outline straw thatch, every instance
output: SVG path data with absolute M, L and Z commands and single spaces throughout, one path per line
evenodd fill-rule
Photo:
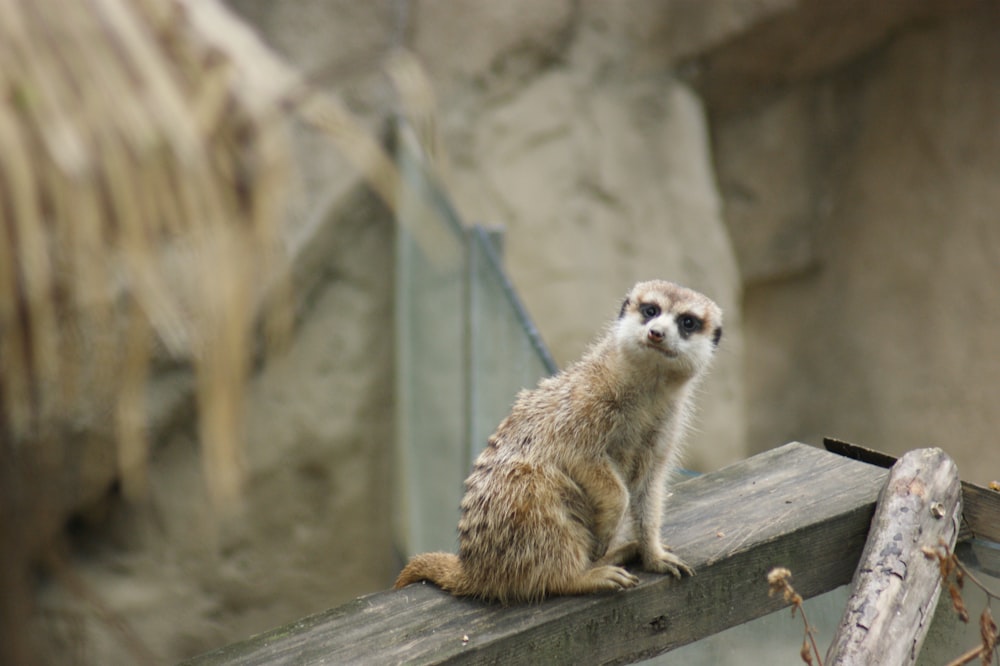
M 285 272 L 281 233 L 287 153 L 281 106 L 298 82 L 244 28 L 212 0 L 0 0 L 0 311 L 0 544 L 2 639 L 1 658 L 27 658 L 17 647 L 20 608 L 26 598 L 24 563 L 55 528 L 73 493 L 73 450 L 96 431 L 117 442 L 117 468 L 127 491 L 141 491 L 146 458 L 145 419 L 146 385 L 153 364 L 190 363 L 195 370 L 200 436 L 210 497 L 221 507 L 238 494 L 240 483 L 240 390 L 257 340 L 258 313 L 268 309 L 264 330 L 275 334 L 287 312 L 261 306 L 283 288 Z
M 199 429 L 208 494 L 215 508 L 228 506 L 240 493 L 241 392 L 251 359 L 262 343 L 280 337 L 289 324 L 286 255 L 282 234 L 287 154 L 285 123 L 290 111 L 328 136 L 390 207 L 396 208 L 400 178 L 379 144 L 336 99 L 316 92 L 285 66 L 215 0 L 0 0 L 0 325 L 0 544 L 0 661 L 30 659 L 21 633 L 28 596 L 25 568 L 80 496 L 81 462 L 115 451 L 111 475 L 120 479 L 126 494 L 142 494 L 148 453 L 146 401 L 153 368 L 189 364 L 194 370 Z M 427 85 L 414 64 L 401 55 L 391 71 L 403 94 Z M 432 99 L 412 93 L 427 120 Z
M 295 82 L 212 3 L 159 0 L 74 2 L 6 0 L 0 4 L 0 74 L 5 95 L 0 110 L 0 405 L 0 431 L 14 448 L 59 440 L 62 430 L 111 415 L 121 444 L 120 466 L 126 477 L 142 468 L 143 389 L 153 354 L 192 360 L 197 370 L 205 460 L 217 501 L 233 496 L 238 488 L 238 393 L 251 346 L 252 326 L 264 292 L 282 273 L 279 230 L 286 156 L 279 104 Z

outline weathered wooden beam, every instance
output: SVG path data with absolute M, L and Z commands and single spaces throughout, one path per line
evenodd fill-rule
M 968 482 L 962 482 L 963 532 L 968 531 L 970 536 L 982 538 L 993 542 L 1000 543 L 1000 493 Z
M 1000 493 L 969 482 L 962 481 L 962 526 L 958 538 L 960 542 L 976 537 L 1000 544 Z M 896 457 L 855 444 L 832 438 L 824 438 L 824 444 L 827 450 L 853 459 L 889 469 L 896 461 Z
M 847 583 L 861 554 L 877 495 L 887 474 L 884 470 L 795 442 L 706 475 L 677 484 L 667 504 L 664 535 L 675 551 L 698 571 L 696 576 L 683 579 L 640 573 L 641 583 L 636 589 L 608 595 L 552 599 L 539 604 L 504 607 L 451 597 L 428 583 L 369 595 L 339 607 L 187 661 L 190 666 L 276 664 L 408 663 L 413 664 L 548 663 L 626 663 L 658 654 L 781 608 L 782 602 L 768 597 L 765 575 L 772 566 L 786 566 L 794 572 L 796 589 L 807 598 Z
M 940 571 L 937 560 L 926 558 L 922 548 L 936 548 L 941 542 L 954 549 L 961 519 L 961 486 L 956 465 L 942 450 L 932 448 L 909 451 L 894 464 L 879 499 L 867 541 L 852 584 L 852 592 L 826 660 L 827 665 L 914 664 L 935 611 L 941 587 Z

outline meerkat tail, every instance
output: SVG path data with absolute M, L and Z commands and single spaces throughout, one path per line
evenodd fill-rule
M 463 594 L 465 577 L 460 560 L 455 554 L 442 552 L 433 552 L 416 555 L 413 557 L 400 573 L 393 587 L 398 589 L 410 584 L 424 580 L 432 582 L 447 591 L 457 594 Z

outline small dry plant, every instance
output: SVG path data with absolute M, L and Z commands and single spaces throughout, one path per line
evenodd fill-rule
M 790 581 L 792 573 L 789 569 L 782 567 L 775 567 L 769 571 L 767 577 L 769 588 L 769 596 L 773 597 L 780 595 L 786 603 L 792 604 L 792 616 L 798 609 L 804 624 L 804 635 L 800 655 L 804 663 L 812 665 L 815 661 L 816 666 L 823 666 L 819 651 L 815 641 L 815 631 L 808 621 L 803 604 L 803 599 L 792 586 Z
M 987 598 L 987 604 L 980 615 L 979 622 L 981 642 L 950 662 L 947 666 L 958 666 L 972 662 L 978 657 L 983 666 L 988 666 L 997 655 L 998 627 L 991 613 L 990 604 L 994 599 L 1000 599 L 1000 594 L 992 591 L 971 573 L 944 541 L 935 548 L 926 547 L 921 550 L 928 559 L 937 559 L 942 584 L 946 584 L 953 608 L 963 623 L 969 623 L 970 616 L 961 593 L 967 579 L 984 592 Z
M 970 616 L 961 592 L 967 580 L 983 591 L 987 598 L 987 605 L 980 614 L 979 621 L 981 642 L 947 664 L 947 666 L 960 666 L 970 663 L 978 658 L 983 666 L 988 666 L 998 655 L 997 649 L 1000 632 L 990 610 L 990 603 L 995 599 L 1000 600 L 1000 594 L 991 590 L 964 565 L 946 543 L 940 542 L 936 548 L 925 547 L 921 550 L 925 556 L 938 562 L 942 584 L 946 585 L 953 607 L 962 622 L 969 623 Z M 806 616 L 802 598 L 791 585 L 791 571 L 783 567 L 774 567 L 768 574 L 769 596 L 774 597 L 780 595 L 785 602 L 792 605 L 792 616 L 798 610 L 802 617 L 804 625 L 804 637 L 800 653 L 803 663 L 822 666 L 820 654 L 814 638 L 815 629 L 810 625 Z

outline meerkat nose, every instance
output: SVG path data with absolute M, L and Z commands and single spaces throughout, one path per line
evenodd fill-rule
M 648 333 L 648 337 L 651 341 L 658 342 L 662 341 L 664 337 L 664 333 L 657 329 L 650 329 Z

